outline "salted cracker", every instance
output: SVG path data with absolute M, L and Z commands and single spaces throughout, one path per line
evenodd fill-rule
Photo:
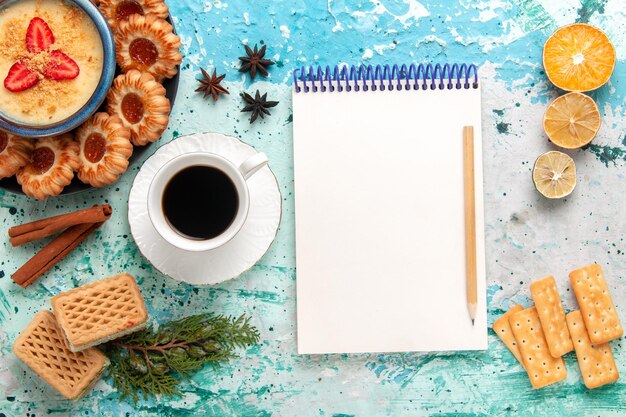
M 574 311 L 566 315 L 567 323 L 573 342 L 578 362 L 585 386 L 590 389 L 596 388 L 616 381 L 619 377 L 619 373 L 610 346 L 608 342 L 596 345 L 592 345 L 587 332 L 582 315 L 580 311 Z
M 573 350 L 573 346 L 565 318 L 565 312 L 558 291 L 555 280 L 553 276 L 547 276 L 545 278 L 532 282 L 530 286 L 531 295 L 534 301 L 548 347 L 551 355 L 556 358 L 560 357 Z
M 515 337 L 526 370 L 533 388 L 538 389 L 563 380 L 567 377 L 565 364 L 562 358 L 555 358 L 551 355 L 544 335 L 536 308 L 534 306 L 513 314 L 509 319 L 512 331 Z
M 514 335 L 513 335 L 509 321 L 510 316 L 513 314 L 523 310 L 522 305 L 514 305 L 496 321 L 493 324 L 492 328 L 497 336 L 498 336 L 511 352 L 518 361 L 524 366 Z
M 67 338 L 70 349 L 75 352 L 91 347 L 128 334 L 146 327 L 148 317 L 143 299 L 133 276 L 129 274 L 121 274 L 116 276 L 92 283 L 55 296 L 51 301 L 54 313 Z
M 604 275 L 600 266 L 596 264 L 592 264 L 580 269 L 570 272 L 570 281 L 579 305 L 582 316 L 592 344 L 601 344 L 620 337 L 623 335 L 623 329 L 617 313 L 605 279 Z

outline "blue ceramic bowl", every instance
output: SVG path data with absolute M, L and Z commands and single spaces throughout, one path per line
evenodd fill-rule
M 100 80 L 93 94 L 87 103 L 73 115 L 61 121 L 46 125 L 33 125 L 21 123 L 6 117 L 0 111 L 0 129 L 15 135 L 26 137 L 35 138 L 57 135 L 67 132 L 79 126 L 95 113 L 105 99 L 113 81 L 116 68 L 115 46 L 112 32 L 106 20 L 97 7 L 89 0 L 62 0 L 80 8 L 87 14 L 94 23 L 99 33 L 103 48 L 103 68 Z M 1 9 L 3 9 L 21 0 L 13 0 L 2 3 Z

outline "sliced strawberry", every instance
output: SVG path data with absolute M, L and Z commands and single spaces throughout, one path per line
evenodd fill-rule
M 50 79 L 57 80 L 74 79 L 79 75 L 80 71 L 79 67 L 75 61 L 65 54 L 59 51 L 54 51 L 50 53 L 50 58 L 44 70 L 44 76 Z
M 12 92 L 19 92 L 30 88 L 39 82 L 39 75 L 29 69 L 25 62 L 18 61 L 10 68 L 7 76 L 4 81 L 4 85 L 6 89 Z
M 27 50 L 32 53 L 38 53 L 43 51 L 47 51 L 54 42 L 55 41 L 53 33 L 47 23 L 42 19 L 38 17 L 34 17 L 31 21 L 27 30 L 26 39 Z

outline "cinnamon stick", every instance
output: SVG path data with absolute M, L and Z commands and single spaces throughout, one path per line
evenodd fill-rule
M 23 287 L 27 286 L 61 260 L 95 230 L 103 224 L 103 221 L 98 223 L 85 223 L 73 226 L 68 229 L 52 241 L 39 252 L 35 255 L 13 274 L 12 278 L 15 282 Z
M 14 247 L 46 237 L 51 236 L 63 230 L 76 225 L 83 224 L 90 224 L 103 222 L 109 219 L 112 213 L 112 209 L 110 205 L 107 204 L 103 205 L 98 205 L 85 209 L 44 219 L 13 227 L 9 229 L 10 242 Z

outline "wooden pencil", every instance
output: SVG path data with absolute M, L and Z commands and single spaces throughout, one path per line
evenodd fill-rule
M 464 156 L 464 179 L 465 223 L 466 272 L 466 294 L 468 311 L 473 325 L 476 317 L 477 301 L 477 276 L 476 253 L 475 194 L 474 163 L 474 131 L 473 126 L 464 126 L 463 130 Z

